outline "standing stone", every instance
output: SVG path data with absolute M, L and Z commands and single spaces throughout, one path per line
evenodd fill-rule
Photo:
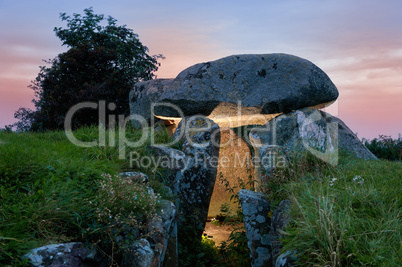
M 160 163 L 161 164 L 157 167 L 160 167 L 164 169 L 169 169 L 174 171 L 178 171 L 184 168 L 186 163 L 186 157 L 185 153 L 179 150 L 161 145 L 149 145 L 147 148 L 149 152 L 150 152 L 156 157 L 155 161 Z
M 239 193 L 239 199 L 242 207 L 243 217 L 250 253 L 251 261 L 253 267 L 266 266 L 272 266 L 272 253 L 271 242 L 269 233 L 270 231 L 271 221 L 268 215 L 270 210 L 270 206 L 266 195 L 262 193 L 243 189 Z
M 258 167 L 263 169 L 265 176 L 257 175 L 258 179 L 260 182 L 259 186 L 256 185 L 257 191 L 265 189 L 263 185 L 267 182 L 265 179 L 270 178 L 274 170 L 279 167 L 284 167 L 288 164 L 289 160 L 289 154 L 288 150 L 284 147 L 275 145 L 263 145 L 259 150 L 257 154 L 259 157 L 259 165 Z
M 173 186 L 173 192 L 178 198 L 177 206 L 183 216 L 183 221 L 179 221 L 179 228 L 182 226 L 190 226 L 194 227 L 194 238 L 200 238 L 206 223 L 211 198 L 216 179 L 219 152 L 220 134 L 220 129 L 218 125 L 211 120 L 201 116 L 182 119 L 173 137 L 182 142 L 182 150 L 186 156 L 186 160 L 185 167 L 177 172 Z

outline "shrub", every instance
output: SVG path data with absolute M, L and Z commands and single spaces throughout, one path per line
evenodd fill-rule
M 402 159 L 402 138 L 400 137 L 397 139 L 393 139 L 389 136 L 384 135 L 380 135 L 379 138 L 374 138 L 373 140 L 369 141 L 370 140 L 365 140 L 364 144 L 371 152 L 379 158 L 394 161 L 401 161 Z

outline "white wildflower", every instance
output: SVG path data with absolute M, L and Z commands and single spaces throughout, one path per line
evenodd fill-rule
M 333 185 L 335 182 L 336 180 L 337 182 L 337 178 L 333 178 L 330 182 L 330 186 L 334 186 Z
M 364 179 L 360 176 L 355 176 L 352 180 L 357 183 L 361 185 L 364 183 Z

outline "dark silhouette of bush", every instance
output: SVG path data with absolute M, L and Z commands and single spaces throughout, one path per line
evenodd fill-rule
M 400 137 L 397 139 L 393 139 L 389 136 L 384 135 L 380 135 L 379 138 L 374 138 L 373 140 L 369 141 L 370 140 L 365 140 L 364 144 L 371 152 L 379 158 L 388 160 L 393 161 L 401 161 L 402 159 L 402 138 Z
M 58 129 L 63 128 L 66 114 L 73 105 L 86 101 L 95 102 L 102 100 L 115 105 L 114 114 L 129 115 L 129 92 L 134 84 L 139 81 L 152 79 L 159 65 L 158 59 L 164 58 L 160 55 L 151 56 L 147 54 L 148 48 L 141 43 L 135 33 L 124 25 L 119 27 L 113 17 L 107 17 L 107 25 L 103 27 L 104 15 L 94 14 L 92 8 L 84 9 L 84 16 L 75 13 L 72 18 L 64 13 L 60 15 L 62 21 L 67 21 L 67 28 L 54 28 L 57 37 L 66 45 L 70 47 L 68 51 L 60 54 L 52 60 L 45 61 L 50 67 L 42 66 L 38 75 L 30 86 L 35 92 L 35 111 L 24 108 L 19 109 L 14 116 L 20 120 L 15 126 L 21 130 L 32 130 L 36 131 Z M 77 128 L 85 125 L 98 124 L 98 110 L 86 108 L 79 111 L 73 116 L 73 128 Z

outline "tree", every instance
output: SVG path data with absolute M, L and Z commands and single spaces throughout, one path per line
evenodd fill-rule
M 30 86 L 35 92 L 35 98 L 33 101 L 37 110 L 33 111 L 23 108 L 17 111 L 14 116 L 22 121 L 18 123 L 31 130 L 44 130 L 59 129 L 63 127 L 66 114 L 71 107 L 79 102 L 104 100 L 116 104 L 115 114 L 129 115 L 129 92 L 134 84 L 139 81 L 152 79 L 159 65 L 158 59 L 163 58 L 162 55 L 148 56 L 148 48 L 141 43 L 135 33 L 125 25 L 118 26 L 115 19 L 109 16 L 106 20 L 106 25 L 102 25 L 105 19 L 104 15 L 94 14 L 92 8 L 84 9 L 84 16 L 75 13 L 71 18 L 64 13 L 60 14 L 60 18 L 67 23 L 67 28 L 54 28 L 57 37 L 70 49 L 66 52 L 62 53 L 52 60 L 45 61 L 50 67 L 42 66 L 38 75 Z M 97 110 L 86 109 L 74 114 L 74 127 L 98 123 Z

